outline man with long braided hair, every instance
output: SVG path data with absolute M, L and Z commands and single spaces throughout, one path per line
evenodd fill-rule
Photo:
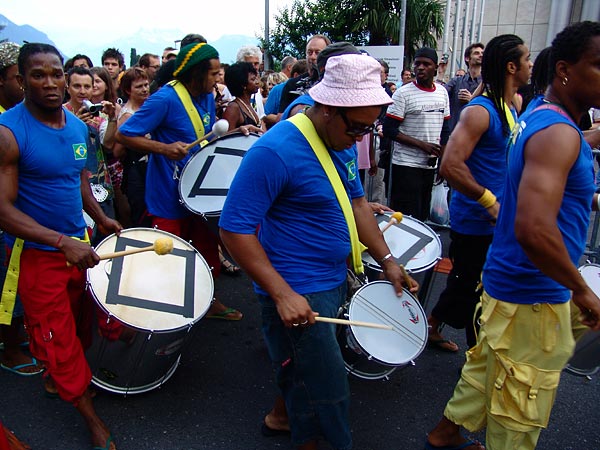
M 428 436 L 425 449 L 445 448 L 483 449 L 482 445 L 467 441 L 460 434 L 459 425 L 473 431 L 486 427 L 486 447 L 493 450 L 515 449 L 526 450 L 535 449 L 542 428 L 547 427 L 562 370 L 572 354 L 575 344 L 572 329 L 571 303 L 581 311 L 579 322 L 595 330 L 600 329 L 600 299 L 587 285 L 576 267 L 585 247 L 592 205 L 597 210 L 599 197 L 595 193 L 592 152 L 576 124 L 589 108 L 600 106 L 600 22 L 583 22 L 566 27 L 553 41 L 550 62 L 552 77 L 543 104 L 521 116 L 511 137 L 502 203 L 493 239 L 484 268 L 481 325 L 477 345 L 467 352 L 467 360 L 453 396 L 447 405 L 442 419 Z
M 465 328 L 469 348 L 476 344 L 476 335 L 473 320 L 476 305 L 479 300 L 477 289 L 488 249 L 493 237 L 495 221 L 498 215 L 500 204 L 496 199 L 501 197 L 506 169 L 506 152 L 510 128 L 515 124 L 516 114 L 510 107 L 511 100 L 519 87 L 528 84 L 531 68 L 528 50 L 520 37 L 513 35 L 500 35 L 491 40 L 484 53 L 482 67 L 483 94 L 475 97 L 466 105 L 446 147 L 439 172 L 453 188 L 450 205 L 451 233 L 450 256 L 453 266 L 448 278 L 446 287 L 428 319 L 431 330 L 429 342 L 446 351 L 458 351 L 458 345 L 443 338 L 439 330 L 441 323 L 446 323 L 456 328 Z

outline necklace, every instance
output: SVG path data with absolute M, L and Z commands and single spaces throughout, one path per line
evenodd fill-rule
M 250 107 L 244 102 L 241 99 L 237 98 L 235 100 L 241 108 L 245 110 L 252 119 L 257 127 L 260 127 L 260 121 L 258 115 L 254 110 L 254 109 Z

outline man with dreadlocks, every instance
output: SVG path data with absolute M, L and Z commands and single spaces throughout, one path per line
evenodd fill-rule
M 459 425 L 476 432 L 486 426 L 487 450 L 534 449 L 542 429 L 547 426 L 562 370 L 572 354 L 575 344 L 572 329 L 572 318 L 595 330 L 600 329 L 600 299 L 587 285 L 576 267 L 585 247 L 592 205 L 597 210 L 599 196 L 595 195 L 592 152 L 576 124 L 589 108 L 600 106 L 600 22 L 583 22 L 566 27 L 553 41 L 550 62 L 552 73 L 543 104 L 520 117 L 510 142 L 502 203 L 493 239 L 484 268 L 481 325 L 476 346 L 467 352 L 467 360 L 453 396 L 447 405 L 442 419 L 427 438 L 425 449 L 482 449 L 482 445 L 467 441 L 460 434 Z M 571 306 L 577 306 L 582 314 L 578 318 L 571 314 Z
M 453 264 L 446 286 L 428 320 L 431 327 L 429 342 L 444 350 L 457 352 L 458 346 L 453 342 L 443 339 L 439 330 L 441 324 L 446 323 L 456 328 L 466 328 L 467 343 L 470 349 L 476 342 L 476 335 L 473 323 L 473 316 L 479 297 L 476 292 L 488 248 L 491 243 L 500 205 L 497 199 L 501 197 L 506 166 L 506 150 L 510 129 L 514 126 L 516 115 L 509 105 L 518 88 L 528 83 L 532 66 L 529 60 L 529 51 L 520 38 L 514 35 L 502 35 L 491 40 L 483 56 L 482 66 L 483 94 L 473 98 L 463 110 L 459 121 L 448 142 L 441 164 L 440 173 L 453 188 L 450 205 L 451 231 L 450 257 Z
M 185 36 L 196 41 L 182 47 L 175 61 L 173 75 L 175 79 L 150 96 L 143 105 L 118 131 L 116 139 L 126 147 L 150 154 L 146 178 L 146 202 L 153 226 L 191 241 L 213 269 L 213 275 L 216 279 L 220 273 L 218 238 L 209 228 L 203 218 L 190 212 L 179 200 L 179 174 L 189 159 L 201 148 L 197 145 L 188 150 L 187 145 L 203 135 L 212 128 L 216 118 L 216 107 L 212 91 L 220 70 L 219 54 L 215 48 L 204 42 L 202 36 Z M 225 320 L 242 320 L 242 313 L 215 300 L 206 317 Z M 242 126 L 238 130 L 248 134 L 248 126 Z M 145 138 L 148 133 L 152 134 L 152 139 Z

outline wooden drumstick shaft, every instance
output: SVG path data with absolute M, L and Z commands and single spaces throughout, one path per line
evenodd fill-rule
M 359 326 L 372 328 L 389 330 L 393 330 L 393 326 L 375 323 L 359 321 L 334 318 L 315 316 L 315 321 L 319 322 L 334 323 L 334 324 Z
M 215 133 L 212 131 L 207 134 L 195 140 L 191 143 L 186 145 L 185 150 L 188 151 L 195 146 L 206 140 L 206 141 L 212 138 Z M 203 147 L 205 146 L 200 146 Z
M 114 259 L 114 258 L 126 256 L 139 253 L 150 251 L 154 251 L 154 245 L 140 248 L 134 248 L 126 250 L 108 253 L 99 256 L 100 260 Z
M 404 281 L 408 288 L 410 289 L 412 286 L 410 279 L 410 277 L 404 266 L 401 264 L 399 264 L 399 266 L 401 270 Z
M 398 221 L 397 219 L 392 217 L 389 221 L 384 227 L 381 231 L 383 232 L 381 233 L 385 233 L 385 231 L 389 229 L 389 228 L 398 223 Z

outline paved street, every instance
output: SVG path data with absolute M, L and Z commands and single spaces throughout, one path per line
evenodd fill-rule
M 246 316 L 239 322 L 202 320 L 192 330 L 193 336 L 183 353 L 180 366 L 169 381 L 160 388 L 144 394 L 124 396 L 100 391 L 96 399 L 97 410 L 112 430 L 120 450 L 261 450 L 290 448 L 287 437 L 264 438 L 260 433 L 260 424 L 276 393 L 272 383 L 272 372 L 260 330 L 259 310 L 246 276 L 233 278 L 222 275 L 216 283 L 216 294 L 225 304 L 239 308 Z M 426 433 L 437 422 L 452 391 L 464 359 L 465 340 L 462 331 L 447 329 L 445 333 L 460 344 L 462 351 L 454 355 L 427 348 L 416 360 L 416 365 L 396 370 L 387 381 L 369 381 L 350 377 L 352 395 L 351 418 L 355 450 L 422 450 Z M 41 377 L 18 377 L 5 371 L 0 371 L 2 394 L 0 401 L 0 419 L 34 449 L 72 450 L 89 449 L 87 432 L 77 412 L 69 404 L 44 396 Z M 600 382 L 598 377 L 588 379 L 564 373 L 549 428 L 543 432 L 538 446 L 539 450 L 600 450 Z M 445 274 L 435 276 L 427 310 L 434 304 L 445 283 Z M 447 230 L 440 230 L 440 234 L 447 252 Z

